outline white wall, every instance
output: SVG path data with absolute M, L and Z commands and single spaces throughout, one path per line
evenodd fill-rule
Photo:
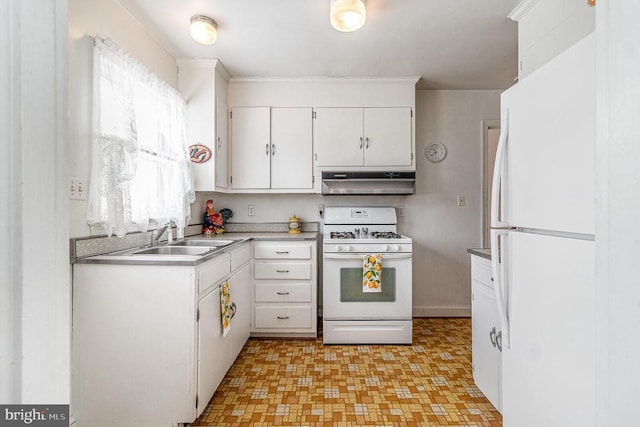
M 596 215 L 596 305 L 597 344 L 596 349 L 597 426 L 628 426 L 637 424 L 637 406 L 640 399 L 640 365 L 637 360 L 640 349 L 640 230 L 638 223 L 640 208 L 640 101 L 640 39 L 638 35 L 638 17 L 640 13 L 640 2 L 633 0 L 605 1 L 597 2 L 596 21 L 597 99 L 596 178 L 597 192 Z
M 0 334 L 2 338 L 0 356 L 0 403 L 69 404 L 70 386 L 71 301 L 68 252 L 68 205 L 66 197 L 67 61 L 67 1 L 12 0 L 3 2 L 0 8 L 0 26 L 3 43 L 0 49 L 0 87 L 3 95 L 0 102 L 0 127 L 2 134 L 0 205 L 1 240 L 0 263 L 1 276 Z
M 417 186 L 415 196 L 331 196 L 311 195 L 263 195 L 208 193 L 199 193 L 193 211 L 193 219 L 200 219 L 207 198 L 212 198 L 216 209 L 229 208 L 234 212 L 233 222 L 285 222 L 294 212 L 304 221 L 322 221 L 317 212 L 317 205 L 331 206 L 352 205 L 381 205 L 404 206 L 406 216 L 399 219 L 399 231 L 414 238 L 414 314 L 420 316 L 443 316 L 470 315 L 470 261 L 465 249 L 480 246 L 482 229 L 481 216 L 481 154 L 482 120 L 499 118 L 499 91 L 418 91 L 416 97 L 416 120 Z M 433 142 L 444 142 L 448 151 L 445 160 L 437 164 L 428 163 L 423 153 L 426 146 Z M 456 207 L 457 195 L 466 196 L 466 207 Z M 247 204 L 255 204 L 255 216 L 248 217 Z
M 89 185 L 91 158 L 92 79 L 92 37 L 96 35 L 111 39 L 167 83 L 177 88 L 177 68 L 176 61 L 116 0 L 69 0 L 69 137 L 69 176 L 83 179 Z M 70 200 L 70 211 L 71 237 L 89 236 L 90 230 L 86 223 L 86 201 Z

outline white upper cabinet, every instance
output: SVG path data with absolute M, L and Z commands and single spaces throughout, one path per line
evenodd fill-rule
M 227 191 L 228 187 L 227 169 L 228 159 L 227 98 L 228 74 L 220 62 L 216 60 L 179 60 L 178 86 L 187 103 L 187 136 L 188 146 L 201 145 L 205 147 L 200 152 L 210 156 L 208 160 L 199 163 L 191 162 L 194 183 L 194 190 L 199 191 Z
M 519 58 L 518 75 L 520 81 L 562 52 L 595 30 L 595 7 L 590 7 L 586 0 L 522 0 L 509 15 L 509 18 L 518 23 L 518 54 Z
M 271 108 L 271 189 L 313 189 L 313 175 L 312 170 L 313 166 L 312 121 L 312 108 Z
M 317 167 L 411 167 L 413 162 L 412 143 L 412 109 L 408 107 L 392 107 L 390 108 L 315 108 L 315 115 L 314 138 L 317 146 Z
M 226 97 L 216 96 L 216 130 L 217 136 L 216 141 L 215 186 L 217 190 L 226 190 L 228 187 L 228 155 L 229 149 L 227 113 L 228 109 L 226 101 Z
M 363 130 L 363 108 L 315 108 L 315 115 L 314 138 L 317 145 L 317 166 L 362 166 L 364 141 Z
M 364 166 L 410 166 L 412 162 L 412 109 L 408 108 L 364 108 Z
M 231 124 L 232 146 L 232 175 L 231 184 L 233 189 L 270 189 L 270 155 L 271 151 L 270 130 L 270 107 L 265 107 L 232 108 Z
M 241 107 L 232 109 L 231 127 L 232 131 L 232 190 L 290 190 L 298 192 L 311 192 L 313 184 L 312 108 Z

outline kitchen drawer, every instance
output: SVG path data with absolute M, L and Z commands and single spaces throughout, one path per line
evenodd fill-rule
M 311 263 L 307 262 L 296 263 L 274 262 L 255 262 L 254 267 L 254 274 L 255 279 L 288 279 L 307 280 L 311 279 Z
M 198 270 L 198 292 L 200 293 L 217 284 L 224 278 L 228 276 L 231 270 L 230 256 L 228 253 L 224 253 L 206 263 Z
M 289 284 L 277 284 L 257 283 L 255 286 L 255 302 L 311 302 L 311 283 Z
M 261 328 L 278 329 L 300 329 L 312 327 L 312 310 L 311 306 L 259 306 L 255 308 L 255 327 L 259 329 Z
M 240 247 L 235 249 L 230 252 L 231 260 L 231 271 L 236 271 L 240 267 L 250 261 L 251 253 L 251 246 L 249 243 L 245 243 Z
M 493 275 L 491 261 L 477 256 L 471 256 L 471 269 L 472 279 L 492 288 L 493 288 L 493 283 L 492 279 Z
M 305 245 L 256 245 L 254 249 L 254 259 L 311 259 L 311 246 L 307 244 Z

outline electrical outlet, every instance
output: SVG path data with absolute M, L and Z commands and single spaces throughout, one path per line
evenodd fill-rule
M 86 185 L 85 181 L 79 178 L 71 177 L 69 180 L 68 188 L 69 190 L 69 198 L 73 200 L 86 200 Z
M 324 205 L 320 204 L 318 206 L 317 204 L 318 213 L 319 217 L 323 218 L 324 209 Z
M 405 215 L 405 208 L 404 206 L 400 206 L 395 209 L 397 209 L 397 213 L 398 217 L 404 217 Z
M 248 205 L 248 216 L 255 216 L 255 205 Z
M 457 205 L 458 207 L 462 207 L 465 206 L 465 196 L 463 195 L 458 195 L 457 198 Z

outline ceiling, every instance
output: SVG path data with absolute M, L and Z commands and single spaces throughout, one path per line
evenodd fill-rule
M 504 89 L 510 86 L 517 75 L 517 24 L 506 17 L 520 0 L 366 0 L 367 20 L 363 28 L 353 33 L 342 33 L 333 29 L 329 22 L 329 0 L 118 0 L 175 58 L 219 58 L 232 77 L 363 77 L 422 76 L 417 87 L 421 89 Z M 218 40 L 213 46 L 202 46 L 190 39 L 188 26 L 190 17 L 197 14 L 210 16 L 218 22 Z

